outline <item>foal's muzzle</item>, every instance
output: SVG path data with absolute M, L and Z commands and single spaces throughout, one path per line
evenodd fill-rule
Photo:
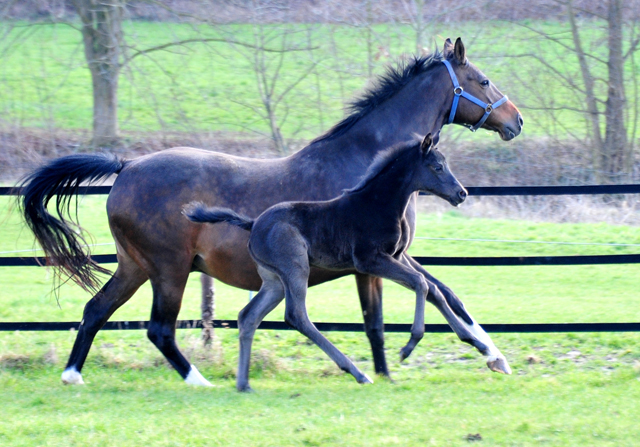
M 456 194 L 451 196 L 447 199 L 451 205 L 456 206 L 456 207 L 466 200 L 468 194 L 467 190 L 463 187 L 461 185 L 461 189 L 458 190 Z

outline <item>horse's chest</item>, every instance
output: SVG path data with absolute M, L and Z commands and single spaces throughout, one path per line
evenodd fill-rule
M 387 231 L 383 244 L 383 251 L 391 256 L 396 257 L 405 252 L 409 248 L 411 234 L 409 226 L 407 221 L 404 218 L 400 223 L 399 227 L 394 228 L 393 231 Z

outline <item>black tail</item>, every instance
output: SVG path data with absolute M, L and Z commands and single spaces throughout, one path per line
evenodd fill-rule
M 239 214 L 228 208 L 214 207 L 208 207 L 203 204 L 204 203 L 194 202 L 185 207 L 183 212 L 188 219 L 194 222 L 215 224 L 216 223 L 225 222 L 251 232 L 254 222 L 255 221 L 248 217 Z
M 77 154 L 59 158 L 39 168 L 24 178 L 18 186 L 22 188 L 22 197 L 20 207 L 27 224 L 33 232 L 45 253 L 57 270 L 58 275 L 65 274 L 72 280 L 86 290 L 96 292 L 99 286 L 98 272 L 109 273 L 109 271 L 101 267 L 91 260 L 89 250 L 77 217 L 77 209 L 74 220 L 70 207 L 71 200 L 75 195 L 77 208 L 77 194 L 81 183 L 88 185 L 110 175 L 119 173 L 126 162 L 114 155 L 104 154 Z M 54 195 L 57 218 L 48 212 L 47 206 Z

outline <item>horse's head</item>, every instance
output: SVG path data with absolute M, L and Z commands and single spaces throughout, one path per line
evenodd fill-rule
M 500 137 L 505 141 L 513 139 L 521 133 L 523 122 L 522 116 L 516 106 L 504 96 L 492 82 L 474 65 L 467 60 L 465 47 L 460 38 L 456 38 L 455 46 L 450 39 L 446 39 L 444 47 L 443 60 L 453 84 L 453 92 L 452 111 L 447 122 L 464 125 L 474 131 L 481 127 L 499 133 Z
M 427 134 L 420 145 L 419 155 L 421 162 L 416 164 L 416 174 L 414 177 L 415 186 L 417 190 L 429 192 L 447 201 L 454 206 L 457 206 L 465 200 L 468 194 L 466 189 L 462 185 L 456 178 L 450 170 L 444 156 L 434 147 L 431 134 Z

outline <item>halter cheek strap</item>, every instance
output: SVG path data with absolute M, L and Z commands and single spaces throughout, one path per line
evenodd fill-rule
M 451 110 L 447 124 L 453 123 L 456 113 L 459 101 L 461 96 L 481 107 L 486 111 L 478 122 L 474 125 L 462 124 L 467 127 L 474 132 L 482 126 L 488 118 L 492 111 L 505 103 L 509 98 L 505 95 L 496 102 L 487 104 L 474 96 L 464 91 L 464 90 L 460 85 L 449 61 L 445 59 L 442 61 L 447 69 L 451 79 L 454 89 L 454 96 Z

